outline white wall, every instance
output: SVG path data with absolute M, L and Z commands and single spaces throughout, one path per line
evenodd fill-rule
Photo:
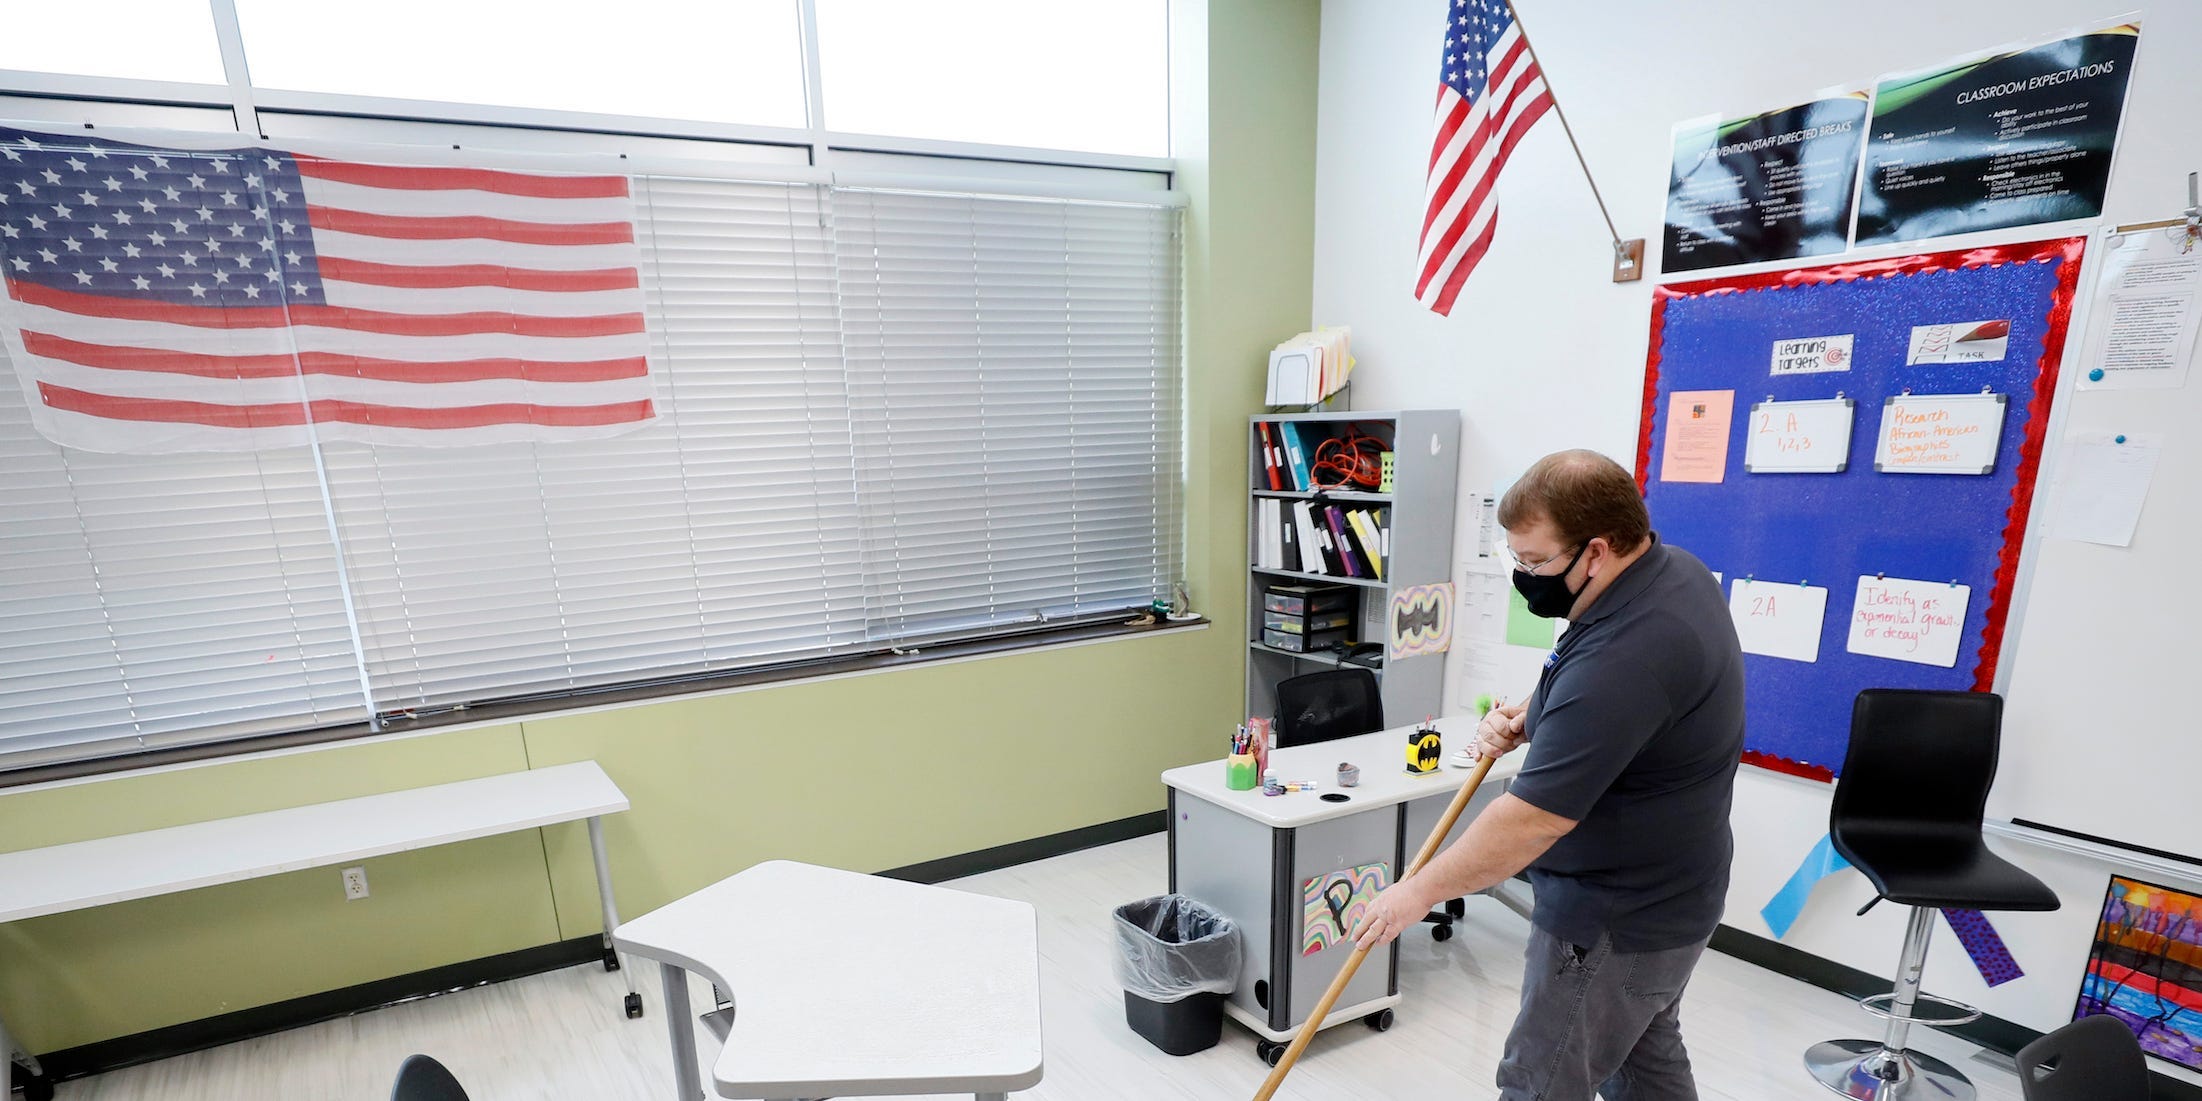
M 1411 292 L 1444 0 L 1326 0 L 1321 40 L 1314 313 L 1317 324 L 1351 324 L 1360 364 L 1353 389 L 1356 407 L 1457 407 L 1464 413 L 1462 491 L 1501 488 L 1539 455 L 1587 445 L 1633 466 L 1652 283 L 1610 284 L 1606 229 L 1556 118 L 1542 121 L 1520 146 L 1500 185 L 1497 240 L 1448 319 L 1419 309 Z M 1599 0 L 1517 0 L 1528 31 L 1623 236 L 1649 238 L 1655 272 L 1672 124 L 1705 114 L 1739 115 L 1798 103 L 1834 85 L 1860 88 L 1877 77 L 2128 13 L 2113 0 L 1877 0 L 1771 5 L 1752 0 L 1643 4 Z M 2185 60 L 2202 52 L 2202 4 L 2180 1 L 2143 12 L 2143 37 L 2106 216 L 2120 222 L 2162 217 L 2185 205 L 2185 172 L 2202 167 L 2202 101 Z M 1928 987 L 2041 1031 L 2068 1020 L 2108 865 L 2033 849 L 1998 846 L 2056 888 L 2066 904 L 2058 914 L 1994 916 L 2028 976 L 1989 991 L 1944 928 L 1929 963 Z M 1727 923 L 1766 936 L 1758 911 L 1826 827 L 1827 788 L 1747 768 L 1738 783 L 1735 817 L 1738 846 Z M 1893 972 L 1903 913 L 1891 905 L 1854 918 L 1870 891 L 1856 874 L 1826 883 L 1784 943 L 1880 975 Z M 1981 238 L 2009 241 L 2045 235 L 2036 230 Z M 1449 706 L 1460 707 L 1459 680 L 1449 678 Z

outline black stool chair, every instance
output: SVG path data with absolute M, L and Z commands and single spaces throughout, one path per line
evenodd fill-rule
M 2016 1056 L 2024 1101 L 2148 1101 L 2152 1091 L 2145 1056 L 2133 1033 L 2118 1019 L 2107 1016 L 2091 1016 L 2072 1022 L 2022 1047 Z
M 453 1075 L 438 1061 L 424 1054 L 415 1054 L 406 1058 L 402 1063 L 391 1093 L 391 1101 L 468 1101 L 467 1094 Z
M 1919 992 L 1934 915 L 1938 909 L 2054 911 L 2060 902 L 2046 884 L 1989 852 L 1981 835 L 1984 806 L 1996 769 L 2002 700 L 1990 693 L 1868 689 L 1857 695 L 1843 772 L 1833 794 L 1831 830 L 1834 847 L 1869 879 L 1878 894 L 1860 913 L 1884 899 L 1912 907 L 1893 991 L 1860 1000 L 1862 1008 L 1889 1021 L 1883 1040 L 1835 1040 L 1814 1045 L 1804 1056 L 1809 1073 L 1838 1095 L 1862 1101 L 1970 1101 L 1976 1091 L 1955 1067 L 1905 1046 L 1913 1023 L 1944 1027 L 1976 1020 L 1979 1009 Z

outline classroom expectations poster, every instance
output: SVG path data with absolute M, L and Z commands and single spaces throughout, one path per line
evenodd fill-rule
M 1867 93 L 1862 90 L 1738 119 L 1720 120 L 1712 116 L 1675 127 L 1661 270 L 1675 272 L 1843 252 L 1852 218 L 1852 199 L 1867 113 Z
M 1861 246 L 2100 216 L 2140 26 L 2128 23 L 1925 72 L 1886 78 L 1877 87 L 1857 219 L 1856 242 Z

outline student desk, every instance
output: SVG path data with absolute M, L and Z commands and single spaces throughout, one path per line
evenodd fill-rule
M 1455 715 L 1436 721 L 1443 738 L 1443 764 L 1435 773 L 1416 777 L 1405 772 L 1407 727 L 1271 752 L 1270 767 L 1280 780 L 1317 780 L 1318 790 L 1274 796 L 1227 789 L 1222 760 L 1167 770 L 1170 890 L 1209 904 L 1237 922 L 1245 952 L 1239 986 L 1225 1001 L 1225 1012 L 1265 1040 L 1256 1050 L 1267 1061 L 1289 1041 L 1341 969 L 1351 947 L 1327 946 L 1303 955 L 1304 892 L 1313 884 L 1320 908 L 1320 890 L 1337 873 L 1381 862 L 1390 882 L 1411 860 L 1471 772 L 1450 762 L 1472 743 L 1477 718 Z M 1397 941 L 1359 970 L 1325 1020 L 1325 1026 L 1365 1017 L 1378 1029 L 1390 1026 L 1389 1009 L 1397 1003 Z M 1518 750 L 1495 762 L 1482 787 L 1449 836 L 1456 837 L 1519 769 L 1524 754 Z M 1342 761 L 1360 767 L 1359 787 L 1339 788 L 1335 768 Z M 1324 801 L 1322 794 L 1345 793 L 1346 802 Z
M 1037 1085 L 1043 1074 L 1035 910 L 1026 903 L 786 861 L 764 862 L 618 927 L 614 942 L 627 953 L 661 963 L 678 1101 L 699 1101 L 703 1096 L 685 973 L 695 972 L 728 993 L 735 1005 L 703 1019 L 724 1042 L 711 1073 L 721 1097 L 772 1099 L 969 1092 L 984 1101 Z
M 605 927 L 604 962 L 608 970 L 618 968 L 609 933 L 618 923 L 599 817 L 628 809 L 629 801 L 593 760 L 2 854 L 0 854 L 0 924 L 292 871 L 315 868 L 580 819 L 587 821 Z M 34 1075 L 25 1090 L 28 1101 L 51 1095 L 52 1085 L 29 1053 L 15 1049 L 0 1021 L 0 1047 Z M 626 998 L 628 1016 L 640 1016 L 641 1002 L 630 981 Z

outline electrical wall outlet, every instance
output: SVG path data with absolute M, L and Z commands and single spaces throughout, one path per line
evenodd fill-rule
M 343 870 L 341 875 L 347 900 L 359 900 L 369 897 L 369 888 L 364 868 L 355 866 Z

